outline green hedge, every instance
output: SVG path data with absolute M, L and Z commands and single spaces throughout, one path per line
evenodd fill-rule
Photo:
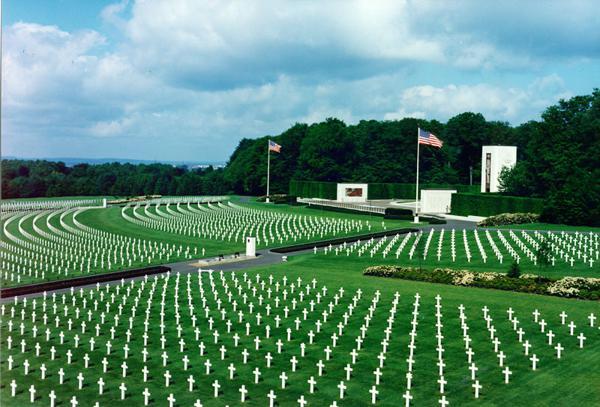
M 436 268 L 432 269 L 424 269 L 409 267 L 385 265 L 371 266 L 362 271 L 364 276 L 384 277 L 469 287 L 488 288 L 511 291 L 593 300 L 600 300 L 600 279 L 596 278 L 570 277 L 564 277 L 560 279 L 555 279 L 537 275 L 527 274 L 514 278 L 502 273 L 490 272 L 475 272 L 468 270 L 460 270 Z
M 411 183 L 370 183 L 368 191 L 369 199 L 415 199 L 415 184 Z M 420 189 L 453 189 L 462 192 L 477 193 L 481 189 L 479 185 L 444 184 L 438 184 L 426 183 L 419 186 Z
M 534 213 L 539 214 L 543 211 L 544 199 L 507 196 L 496 194 L 484 194 L 458 193 L 452 195 L 451 207 L 452 209 L 452 214 L 463 216 L 473 215 L 478 216 L 491 216 L 506 213 Z
M 337 183 L 331 182 L 307 181 L 301 181 L 291 180 L 289 186 L 289 195 L 306 198 L 337 199 Z
M 337 182 L 311 181 L 307 181 L 291 180 L 289 186 L 289 195 L 310 198 L 336 199 L 337 191 Z M 415 184 L 411 183 L 368 183 L 368 199 L 414 199 L 415 195 Z M 480 185 L 462 185 L 440 184 L 421 184 L 419 189 L 454 189 L 460 192 L 466 192 L 475 193 L 479 191 Z
M 388 219 L 393 219 L 412 220 L 413 218 L 413 210 L 409 209 L 401 208 L 386 208 L 385 211 L 385 218 Z

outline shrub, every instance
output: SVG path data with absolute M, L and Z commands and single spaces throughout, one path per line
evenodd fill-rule
M 413 212 L 411 209 L 401 208 L 393 208 L 389 207 L 385 209 L 385 218 L 388 219 L 399 219 L 408 220 L 413 219 Z
M 467 286 L 483 288 L 489 288 L 512 291 L 595 300 L 600 299 L 600 278 L 567 277 L 560 279 L 556 279 L 530 274 L 520 274 L 519 266 L 514 264 L 510 268 L 516 267 L 517 274 L 513 269 L 512 277 L 507 274 L 488 272 L 475 272 L 468 270 L 459 270 L 436 268 L 432 270 L 388 265 L 372 266 L 365 269 L 362 273 L 367 276 L 374 276 L 446 284 L 460 286 Z
M 519 264 L 515 261 L 513 261 L 507 273 L 507 277 L 514 278 L 519 278 L 521 274 L 521 272 Z
M 270 200 L 272 203 L 279 204 L 290 204 L 292 205 L 296 203 L 298 197 L 284 194 L 272 194 L 274 195 L 270 195 Z M 266 202 L 266 195 L 264 195 L 257 198 L 258 203 L 259 202 Z
M 497 226 L 515 224 L 533 223 L 540 221 L 540 215 L 532 213 L 502 213 L 502 214 L 491 216 L 479 222 L 478 225 L 483 227 L 490 226 Z

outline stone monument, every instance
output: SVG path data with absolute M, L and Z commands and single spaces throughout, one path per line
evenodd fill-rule
M 499 179 L 501 172 L 504 168 L 511 168 L 517 163 L 517 146 L 482 146 L 482 158 L 481 181 L 481 193 L 499 192 Z

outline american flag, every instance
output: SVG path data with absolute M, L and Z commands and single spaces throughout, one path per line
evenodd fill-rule
M 443 146 L 443 142 L 439 139 L 433 134 L 427 131 L 421 130 L 419 127 L 418 132 L 418 142 L 419 144 L 430 145 L 435 147 L 440 148 Z
M 279 153 L 281 152 L 281 146 L 278 144 L 270 140 L 269 141 L 268 147 L 270 151 L 273 151 Z

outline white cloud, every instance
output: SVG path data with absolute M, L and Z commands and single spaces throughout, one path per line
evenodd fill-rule
M 405 116 L 445 120 L 464 111 L 483 112 L 487 119 L 506 120 L 514 124 L 537 117 L 545 107 L 571 94 L 564 80 L 545 66 L 544 58 L 555 43 L 561 47 L 590 32 L 568 56 L 583 54 L 593 61 L 599 56 L 589 44 L 598 34 L 589 27 L 589 16 L 599 15 L 577 3 L 569 17 L 580 22 L 584 29 L 573 23 L 574 35 L 559 27 L 556 34 L 548 28 L 564 10 L 555 3 L 535 16 L 521 16 L 496 24 L 507 13 L 498 5 L 482 11 L 480 3 L 388 1 L 274 2 L 165 0 L 121 1 L 105 7 L 100 17 L 121 33 L 118 43 L 108 44 L 104 35 L 94 31 L 67 32 L 56 27 L 21 22 L 4 28 L 2 145 L 15 155 L 45 149 L 55 155 L 122 155 L 157 158 L 227 158 L 240 138 L 279 133 L 297 121 L 313 122 L 336 116 L 351 124 L 363 119 L 399 119 Z M 526 21 L 548 37 L 541 41 L 530 31 Z M 502 79 L 506 71 L 519 80 Z M 519 7 L 510 3 L 507 11 Z
M 487 119 L 507 121 L 513 123 L 519 123 L 538 116 L 543 109 L 562 98 L 566 98 L 572 95 L 565 89 L 562 79 L 556 73 L 537 79 L 526 88 L 492 86 L 488 84 L 464 85 L 451 84 L 441 87 L 437 87 L 429 85 L 416 86 L 405 89 L 401 94 L 399 112 L 412 111 L 427 112 L 426 117 L 445 120 L 453 116 L 467 111 L 483 113 Z
M 69 33 L 61 30 L 55 26 L 45 26 L 28 23 L 17 23 L 4 29 L 2 64 L 3 62 L 4 102 L 8 104 L 18 103 L 27 98 L 35 98 L 40 102 L 47 102 L 52 99 L 55 92 L 59 92 L 65 84 L 81 81 L 90 68 L 95 64 L 97 58 L 92 52 L 94 48 L 103 44 L 105 40 L 101 35 L 93 31 L 85 31 L 77 33 Z

